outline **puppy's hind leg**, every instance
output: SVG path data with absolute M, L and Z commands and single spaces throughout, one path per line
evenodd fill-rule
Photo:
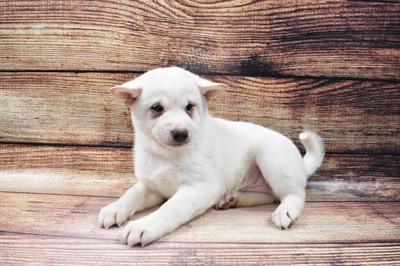
M 256 206 L 268 204 L 272 203 L 276 200 L 275 199 L 271 194 L 267 194 L 258 192 L 241 192 L 237 197 L 238 202 L 237 205 L 239 207 Z
M 274 223 L 278 228 L 283 229 L 288 229 L 292 223 L 296 222 L 302 211 L 304 207 L 305 197 L 293 193 L 286 196 L 281 199 L 281 203 L 276 210 L 272 213 L 271 218 Z M 297 193 L 300 194 L 302 193 Z
M 271 219 L 278 228 L 287 228 L 298 219 L 303 209 L 306 195 L 305 190 L 307 178 L 301 156 L 297 149 L 292 142 L 279 139 L 280 140 L 269 140 L 263 143 L 259 143 L 257 147 L 256 160 L 258 166 L 276 198 L 280 200 L 280 204 L 276 210 L 272 213 Z
M 239 207 L 243 207 L 258 206 L 273 203 L 276 199 L 272 196 L 274 195 L 264 193 L 256 192 L 238 192 L 234 195 L 226 198 L 221 199 L 218 203 L 213 206 L 217 210 L 223 210 L 231 208 Z

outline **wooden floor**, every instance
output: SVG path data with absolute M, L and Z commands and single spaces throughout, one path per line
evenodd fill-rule
M 366 182 L 362 183 L 317 181 L 309 181 L 307 201 L 303 215 L 295 225 L 288 230 L 277 230 L 269 218 L 277 204 L 248 208 L 240 208 L 223 211 L 212 210 L 149 246 L 129 248 L 119 243 L 122 228 L 100 229 L 97 223 L 97 214 L 102 207 L 113 201 L 127 188 L 135 182 L 130 163 L 130 149 L 116 148 L 86 148 L 84 152 L 70 152 L 78 147 L 20 146 L 20 152 L 10 152 L 8 145 L 2 145 L 0 151 L 3 167 L 1 174 L 0 213 L 0 265 L 7 265 L 166 265 L 225 265 L 230 264 L 241 265 L 328 264 L 333 265 L 400 264 L 400 218 L 399 183 Z M 118 172 L 113 172 L 118 166 L 106 162 L 113 160 L 118 164 L 117 158 L 126 158 L 119 163 L 127 165 Z M 33 154 L 40 154 L 41 165 L 32 158 Z M 320 173 L 329 169 L 329 158 Z M 32 169 L 22 165 L 24 161 L 32 163 Z M 53 169 L 47 165 L 52 162 L 59 162 Z M 135 219 L 149 212 L 137 214 Z

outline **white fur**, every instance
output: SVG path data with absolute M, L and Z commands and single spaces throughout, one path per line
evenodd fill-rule
M 229 121 L 213 117 L 208 113 L 207 102 L 225 90 L 227 85 L 210 82 L 182 69 L 173 67 L 156 69 L 148 72 L 134 80 L 111 89 L 111 93 L 130 107 L 133 123 L 135 129 L 134 156 L 135 173 L 139 181 L 117 201 L 105 207 L 100 211 L 99 220 L 101 227 L 109 228 L 115 224 L 120 226 L 137 212 L 161 204 L 168 199 L 158 210 L 143 218 L 127 223 L 121 240 L 131 246 L 141 243 L 142 247 L 158 239 L 204 212 L 215 204 L 221 204 L 231 197 L 238 199 L 237 206 L 249 206 L 270 203 L 278 199 L 281 203 L 272 215 L 272 220 L 278 228 L 288 228 L 301 214 L 305 200 L 305 190 L 307 179 L 322 163 L 324 154 L 323 141 L 313 132 L 304 132 L 299 136 L 307 151 L 304 160 L 290 139 L 272 130 L 250 123 Z M 180 133 L 181 139 L 174 139 L 173 132 L 183 132 L 187 132 L 187 139 Z M 162 112 L 152 110 L 162 106 Z

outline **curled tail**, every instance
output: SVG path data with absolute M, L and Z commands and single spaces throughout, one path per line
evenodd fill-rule
M 322 139 L 315 133 L 310 131 L 305 131 L 299 135 L 299 139 L 303 144 L 306 150 L 306 153 L 303 159 L 306 171 L 306 175 L 309 177 L 314 174 L 314 173 L 321 165 L 323 161 L 325 152 L 324 147 L 324 143 Z

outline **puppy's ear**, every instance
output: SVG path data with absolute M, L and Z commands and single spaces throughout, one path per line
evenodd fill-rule
M 199 82 L 198 86 L 201 92 L 205 97 L 207 101 L 209 101 L 217 96 L 226 90 L 228 87 L 227 85 L 220 83 L 215 83 L 202 78 L 199 78 L 200 82 Z
M 132 105 L 136 99 L 140 96 L 142 92 L 142 88 L 138 87 L 135 88 L 128 83 L 126 83 L 121 85 L 113 87 L 110 90 L 111 94 L 117 99 L 121 101 L 127 106 L 132 106 Z

